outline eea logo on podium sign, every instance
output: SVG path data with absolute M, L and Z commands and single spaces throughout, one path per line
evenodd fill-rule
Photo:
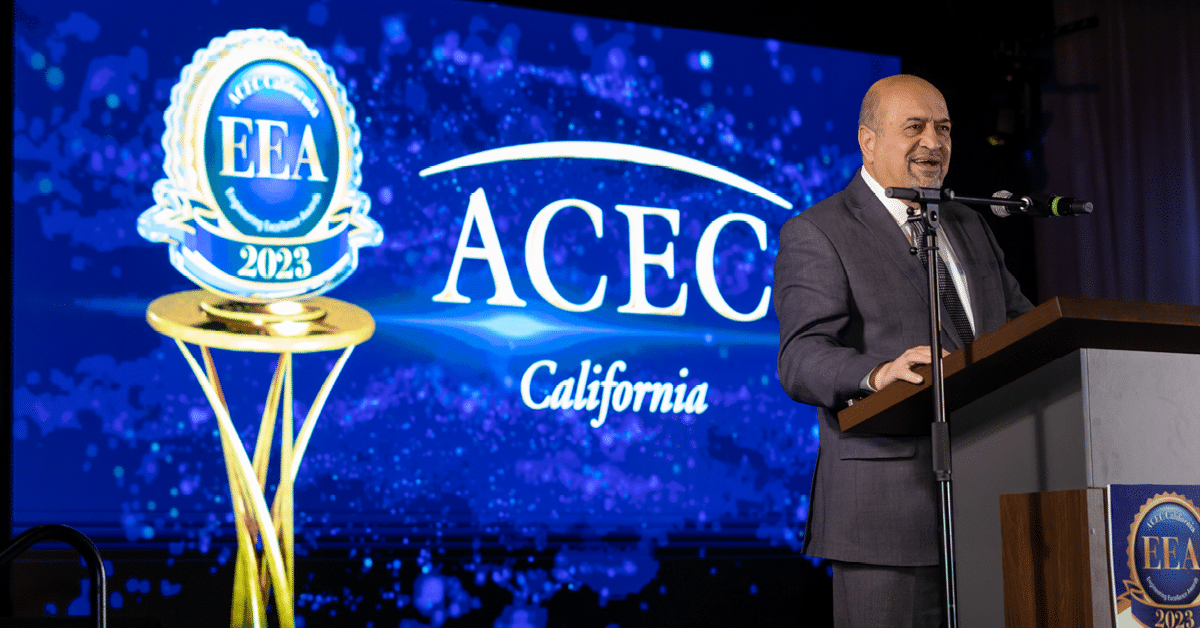
M 1200 620 L 1200 513 L 1193 500 L 1200 498 L 1200 486 L 1110 485 L 1108 489 L 1112 556 L 1111 560 L 1117 627 L 1194 628 Z
M 383 230 L 368 214 L 371 200 L 361 191 L 359 131 L 344 88 L 318 54 L 280 31 L 256 29 L 233 31 L 196 53 L 172 91 L 163 140 L 166 176 L 153 187 L 155 204 L 138 218 L 138 232 L 149 241 L 170 243 L 170 263 L 201 287 L 237 300 L 261 303 L 314 296 L 326 292 L 345 280 L 356 269 L 358 247 L 379 245 Z

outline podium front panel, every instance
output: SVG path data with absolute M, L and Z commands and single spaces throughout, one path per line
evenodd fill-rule
M 1200 355 L 1093 349 L 1080 349 L 1060 358 L 965 406 L 951 415 L 958 592 L 960 625 L 977 627 L 1002 626 L 1004 617 L 999 495 L 1102 487 L 1110 483 L 1195 483 L 1200 474 L 1200 383 Z

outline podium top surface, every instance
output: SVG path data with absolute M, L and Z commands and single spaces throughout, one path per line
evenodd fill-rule
M 1055 297 L 946 357 L 943 362 L 946 385 L 946 410 L 948 414 L 1042 366 L 1081 348 L 1200 354 L 1200 307 L 1194 306 Z M 899 381 L 838 412 L 840 428 L 845 432 L 901 435 L 928 434 L 932 400 L 928 365 L 915 369 L 926 381 L 920 385 Z

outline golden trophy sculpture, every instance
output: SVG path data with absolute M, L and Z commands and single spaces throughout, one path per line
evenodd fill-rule
M 150 303 L 146 319 L 155 330 L 174 339 L 204 391 L 216 417 L 229 480 L 238 541 L 231 626 L 266 626 L 266 600 L 273 589 L 280 626 L 294 626 L 293 484 L 317 420 L 332 387 L 355 346 L 368 339 L 374 331 L 374 321 L 367 311 L 346 302 L 320 297 L 304 302 L 278 302 L 263 306 L 234 302 L 202 290 L 169 294 Z M 252 458 L 247 453 L 235 427 L 218 378 L 210 348 L 280 354 L 270 387 Z M 293 415 L 292 354 L 343 349 L 296 434 Z M 279 482 L 269 509 L 266 502 L 264 488 L 276 421 L 282 408 Z M 185 343 L 199 344 L 202 367 Z M 256 548 L 258 538 L 262 544 L 261 554 Z
M 293 485 L 321 410 L 354 347 L 372 337 L 375 323 L 369 313 L 355 305 L 319 295 L 342 283 L 357 267 L 359 247 L 380 245 L 383 230 L 368 215 L 371 199 L 361 192 L 359 133 L 345 90 L 319 55 L 280 31 L 255 29 L 230 32 L 196 53 L 172 91 L 166 119 L 164 174 L 153 188 L 155 204 L 138 218 L 138 232 L 149 241 L 169 244 L 170 263 L 204 290 L 173 293 L 152 301 L 146 319 L 155 330 L 174 339 L 200 384 L 216 416 L 229 482 L 238 542 L 230 626 L 267 626 L 269 601 L 273 598 L 280 628 L 293 628 L 295 591 Z M 279 354 L 251 458 L 233 423 L 212 356 L 211 349 Z M 293 354 L 343 350 L 297 431 L 293 414 Z M 264 492 L 277 418 L 281 435 L 279 482 L 269 507 Z M 187 343 L 200 347 L 199 362 Z

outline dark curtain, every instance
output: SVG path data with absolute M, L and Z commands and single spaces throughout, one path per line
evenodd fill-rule
M 1050 116 L 1045 148 L 1049 192 L 1093 200 L 1096 211 L 1089 217 L 1037 221 L 1039 301 L 1061 295 L 1200 305 L 1200 0 L 1054 0 L 1055 21 L 1059 26 L 1094 16 L 1100 20 L 1097 27 L 1061 35 L 1055 39 L 1055 72 L 1043 92 L 1043 110 Z

